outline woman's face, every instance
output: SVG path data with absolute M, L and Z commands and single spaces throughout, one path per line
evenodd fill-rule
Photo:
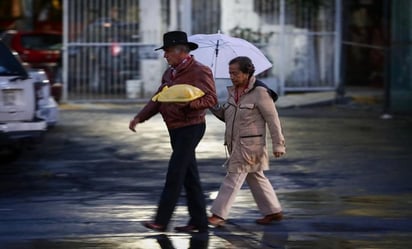
M 230 65 L 229 66 L 229 72 L 230 78 L 234 86 L 238 87 L 247 85 L 249 80 L 249 76 L 247 73 L 243 73 L 239 68 L 239 64 L 238 63 L 234 63 Z

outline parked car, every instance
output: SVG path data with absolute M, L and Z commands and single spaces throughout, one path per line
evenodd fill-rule
M 60 101 L 62 94 L 61 74 L 62 58 L 61 54 L 62 40 L 62 34 L 58 32 L 44 31 L 22 31 L 8 30 L 0 36 L 1 40 L 12 50 L 17 52 L 23 62 L 28 63 L 31 68 L 38 69 L 43 69 L 46 73 L 51 85 L 51 92 L 56 101 Z
M 6 149 L 15 152 L 20 151 L 23 145 L 31 144 L 40 138 L 47 128 L 47 109 L 49 109 L 47 102 L 48 101 L 47 92 L 48 82 L 44 82 L 37 72 L 29 73 L 18 59 L 6 45 L 0 41 L 0 150 Z M 54 123 L 50 118 L 50 124 Z
M 125 81 L 129 79 L 138 79 L 140 75 L 140 68 L 139 47 L 138 43 L 140 38 L 138 35 L 138 23 L 128 23 L 120 22 L 110 18 L 99 18 L 87 26 L 83 31 L 76 39 L 75 43 L 80 45 L 73 45 L 68 48 L 69 61 L 68 70 L 68 80 L 71 84 L 70 89 L 78 87 L 79 84 L 86 85 L 86 89 L 95 92 L 124 92 L 125 88 Z
M 29 74 L 29 76 L 33 79 L 35 83 L 35 87 L 37 87 L 36 91 L 38 102 L 37 100 L 38 109 L 36 113 L 36 117 L 43 119 L 47 122 L 47 126 L 51 127 L 57 124 L 59 116 L 59 108 L 57 103 L 54 98 L 51 94 L 51 89 L 48 77 L 45 71 L 42 69 L 31 68 L 29 64 L 25 62 L 23 62 L 17 52 L 13 51 L 11 52 L 15 57 L 23 66 Z

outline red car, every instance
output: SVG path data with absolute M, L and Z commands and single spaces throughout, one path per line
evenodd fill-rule
M 0 37 L 3 42 L 12 50 L 17 52 L 23 62 L 28 63 L 31 68 L 37 68 L 45 70 L 51 84 L 52 94 L 56 101 L 60 100 L 62 93 L 62 86 L 60 81 L 61 77 L 60 76 L 62 61 L 61 53 L 62 41 L 62 34 L 58 32 L 42 31 L 19 31 L 11 30 L 3 33 Z

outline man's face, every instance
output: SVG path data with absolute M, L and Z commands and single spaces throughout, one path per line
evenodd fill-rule
M 181 48 L 174 46 L 173 47 L 169 47 L 164 49 L 164 58 L 167 60 L 168 64 L 174 67 L 180 64 L 187 54 Z

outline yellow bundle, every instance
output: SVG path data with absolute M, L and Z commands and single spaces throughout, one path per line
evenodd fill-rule
M 158 93 L 154 96 L 153 95 L 152 101 L 167 102 L 187 102 L 202 97 L 205 93 L 200 89 L 194 86 L 187 84 L 177 84 L 170 87 L 166 86 Z

